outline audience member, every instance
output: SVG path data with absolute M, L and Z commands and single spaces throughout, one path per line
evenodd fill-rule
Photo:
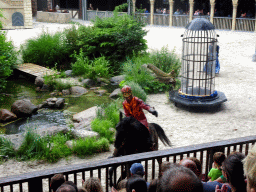
M 171 167 L 171 163 L 169 161 L 166 161 L 162 162 L 162 163 L 160 167 L 160 178 L 164 173 L 164 172 L 170 168 Z
M 50 183 L 50 188 L 54 191 L 52 192 L 56 192 L 56 191 L 65 181 L 64 175 L 62 174 L 56 174 L 51 178 Z
M 148 8 L 144 8 L 144 13 L 148 13 L 150 12 L 146 9 Z
M 235 153 L 231 153 L 224 161 L 222 165 L 224 175 L 226 178 L 231 187 L 231 191 L 234 192 L 246 192 L 246 185 L 244 177 L 243 165 L 242 161 L 245 157 L 246 156 L 239 152 L 233 152 Z M 219 188 L 220 187 L 216 187 L 218 191 Z M 223 191 L 223 186 L 222 189 Z
M 222 176 L 222 171 L 221 167 L 223 162 L 225 159 L 226 158 L 224 153 L 222 152 L 216 152 L 215 154 L 214 152 L 213 159 L 213 164 L 211 169 L 209 173 L 208 174 L 208 180 L 209 178 L 212 182 L 213 181 L 217 179 Z
M 57 190 L 56 192 L 77 192 L 75 188 L 72 186 L 68 184 L 62 184 Z
M 165 171 L 163 175 L 159 180 L 159 182 L 157 186 L 157 192 L 203 192 L 203 188 L 202 183 L 196 175 L 189 169 L 180 165 L 176 164 L 172 164 L 170 168 L 166 171 Z
M 117 185 L 117 190 L 119 191 L 123 189 L 126 189 L 127 179 L 126 177 L 125 179 L 121 180 Z
M 146 182 L 142 177 L 137 175 L 133 175 L 132 177 L 128 178 L 126 187 L 126 191 L 129 192 L 147 192 L 147 186 Z
M 78 188 L 78 192 L 87 192 L 86 189 L 85 189 L 81 187 L 82 188 Z
M 200 161 L 201 160 L 199 160 L 195 157 L 188 157 L 188 159 L 192 160 L 196 165 L 197 169 L 197 173 L 195 174 L 200 178 L 198 179 L 202 179 L 202 165 Z
M 159 181 L 158 177 L 157 179 L 153 179 L 150 183 L 149 187 L 148 188 L 148 192 L 156 192 L 158 183 Z
M 87 192 L 103 192 L 103 189 L 100 181 L 99 178 L 95 177 L 92 177 L 88 179 L 83 183 L 83 188 L 85 188 Z
M 195 162 L 189 159 L 182 159 L 179 164 L 179 165 L 189 168 L 191 170 L 198 176 L 198 170 Z
M 89 4 L 89 6 L 88 10 L 94 10 L 92 4 Z
M 78 190 L 77 186 L 73 183 L 75 182 L 70 181 L 66 181 L 62 184 L 69 185 L 70 185 L 74 187 L 76 191 L 77 192 Z
M 133 163 L 130 169 L 131 176 L 136 175 L 138 175 L 142 177 L 145 175 L 144 169 L 142 164 L 140 163 Z M 150 183 L 148 181 L 147 183 L 147 187 L 149 187 Z
M 256 146 L 255 144 L 249 152 L 247 156 L 242 162 L 243 162 L 244 172 L 246 176 L 247 180 L 247 192 L 255 192 L 256 190 Z
M 179 9 L 177 9 L 174 13 L 174 15 L 180 15 L 181 14 Z

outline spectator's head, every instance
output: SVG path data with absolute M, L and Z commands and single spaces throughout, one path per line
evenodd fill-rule
M 255 192 L 256 190 L 256 145 L 254 145 L 252 149 L 249 152 L 247 156 L 243 161 L 244 165 L 244 172 L 246 176 L 247 180 L 247 192 Z
M 167 170 L 160 179 L 157 188 L 157 192 L 203 192 L 203 187 L 202 183 L 198 177 L 189 169 L 183 166 L 177 165 L 178 164 L 173 164 L 170 169 Z
M 167 170 L 171 167 L 171 163 L 168 161 L 164 161 L 163 163 L 162 161 L 161 168 L 160 166 L 161 171 L 160 175 L 162 176 L 166 170 Z
M 144 174 L 144 169 L 141 163 L 133 163 L 130 169 L 131 176 L 132 175 L 136 175 L 134 174 L 142 176 L 143 178 Z
M 85 189 L 81 187 L 82 188 L 78 188 L 78 192 L 87 192 L 86 189 Z
M 68 184 L 62 184 L 57 190 L 56 192 L 77 192 L 75 188 L 72 186 Z
M 221 167 L 223 162 L 224 162 L 225 158 L 226 158 L 224 153 L 222 152 L 215 152 L 213 156 L 213 160 L 217 168 L 220 168 Z
M 246 186 L 244 176 L 243 165 L 242 161 L 245 157 L 246 156 L 239 152 L 235 152 L 235 153 L 230 154 L 224 161 L 222 165 L 223 173 L 227 180 L 233 190 L 231 191 L 244 191 L 246 190 Z
M 51 178 L 50 183 L 50 185 L 51 189 L 55 192 L 65 181 L 64 175 L 62 174 L 56 174 Z
M 100 178 L 94 177 L 92 177 L 88 179 L 84 182 L 83 187 L 84 188 L 85 188 L 87 192 L 101 192 L 103 191 L 101 183 L 99 179 Z
M 145 180 L 142 177 L 135 175 L 133 176 L 129 178 L 128 178 L 126 187 L 126 191 L 129 192 L 147 192 L 147 185 Z
M 199 160 L 195 157 L 188 157 L 188 159 L 192 160 L 196 165 L 198 171 L 197 175 L 200 179 L 201 178 L 202 172 L 202 165 L 200 161 L 201 160 Z
M 198 176 L 198 172 L 200 172 L 198 170 L 195 162 L 189 159 L 182 159 L 179 164 L 179 165 L 189 168 L 191 170 Z
M 74 182 L 70 181 L 66 181 L 62 184 L 65 184 L 70 185 L 74 187 L 77 192 L 78 190 L 78 189 L 76 185 L 75 186 Z
M 150 183 L 148 190 L 148 192 L 156 192 L 158 183 L 159 181 L 159 179 L 153 179 Z
M 120 181 L 117 185 L 117 190 L 125 189 L 126 188 L 127 180 L 128 179 L 124 179 Z

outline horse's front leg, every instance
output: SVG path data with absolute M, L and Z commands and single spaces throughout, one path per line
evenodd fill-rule
M 161 171 L 162 159 L 163 158 L 157 158 L 158 166 L 159 164 L 159 169 L 158 178 L 160 178 L 162 173 Z

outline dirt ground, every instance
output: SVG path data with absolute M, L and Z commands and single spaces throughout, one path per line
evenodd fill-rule
M 219 109 L 211 112 L 193 111 L 183 108 L 175 107 L 173 103 L 169 102 L 168 95 L 164 93 L 160 94 L 149 95 L 147 102 L 150 105 L 155 107 L 159 115 L 157 118 L 149 113 L 145 113 L 149 122 L 160 124 L 173 144 L 173 148 L 177 147 L 235 138 L 247 136 L 256 135 L 255 122 L 256 116 L 255 99 L 256 91 L 255 85 L 256 79 L 256 63 L 251 61 L 255 51 L 256 40 L 254 32 L 236 32 L 216 30 L 216 33 L 220 35 L 219 39 L 220 52 L 219 56 L 220 64 L 220 73 L 216 77 L 215 84 L 216 90 L 224 93 L 227 98 L 227 102 L 223 103 Z M 0 165 L 0 175 L 3 177 L 39 170 L 43 170 L 68 165 L 88 162 L 106 158 L 112 154 L 113 147 L 111 147 L 111 151 L 83 159 L 73 157 L 67 160 L 64 159 L 54 164 L 47 164 L 39 162 L 17 162 L 14 160 L 10 160 Z M 181 54 L 182 39 L 181 35 L 185 32 L 185 28 L 153 27 L 150 26 L 145 29 L 149 31 L 145 38 L 148 42 L 148 48 L 159 49 L 167 44 L 170 50 L 175 48 L 177 55 Z M 41 31 L 42 27 L 51 31 L 60 30 L 71 25 L 38 23 L 34 23 L 34 29 L 16 30 L 7 31 L 7 36 L 13 40 L 16 46 L 25 41 L 23 40 L 35 36 Z M 160 141 L 160 150 L 167 149 Z

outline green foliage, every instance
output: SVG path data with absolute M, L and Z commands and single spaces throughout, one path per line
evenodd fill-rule
M 5 32 L 0 31 L 0 90 L 1 94 L 5 89 L 6 84 L 6 80 L 12 73 L 14 68 L 17 63 L 17 57 L 18 53 L 15 51 L 15 47 L 13 45 L 11 41 L 7 41 Z M 0 18 L 3 18 L 3 16 L 0 9 Z M 0 20 L 0 30 L 2 29 L 2 23 Z M 3 95 L 0 95 L 0 101 L 3 99 Z
M 128 3 L 124 3 L 115 7 L 114 11 L 121 12 L 127 12 L 128 10 Z
M 120 69 L 120 62 L 125 60 L 129 56 L 140 53 L 141 51 L 145 51 L 147 48 L 146 41 L 143 37 L 148 33 L 141 28 L 145 26 L 141 23 L 139 23 L 130 16 L 126 15 L 118 16 L 118 12 L 114 12 L 114 16 L 112 17 L 102 19 L 97 17 L 93 22 L 94 26 L 90 27 L 83 26 L 79 26 L 78 31 L 78 38 L 77 43 L 79 47 L 83 49 L 84 54 L 90 58 L 91 60 L 98 57 L 105 56 L 106 60 L 110 60 L 110 70 L 115 73 L 118 73 Z
M 54 34 L 50 34 L 47 32 L 43 31 L 36 39 L 30 39 L 25 42 L 26 43 L 21 46 L 21 50 L 23 61 L 26 63 L 34 63 L 42 66 L 49 67 L 54 67 L 56 63 L 59 68 L 60 68 L 61 64 L 63 68 L 70 61 L 70 57 L 69 56 L 74 52 L 68 48 L 68 45 L 66 44 L 66 40 L 65 33 L 61 32 L 58 32 Z
M 103 104 L 98 108 L 97 113 L 97 118 L 101 120 L 110 120 L 114 126 L 115 125 L 119 122 L 119 110 L 122 106 L 121 105 L 121 101 L 118 99 L 115 100 L 110 103 L 104 104 Z
M 102 138 L 98 140 L 97 140 L 94 138 L 88 138 L 84 139 L 80 139 L 75 142 L 72 150 L 74 154 L 75 154 L 78 156 L 83 157 L 86 155 L 91 155 L 95 153 L 99 153 L 104 152 L 109 150 L 109 142 L 106 138 Z
M 113 127 L 112 128 L 114 127 L 113 123 L 109 120 L 103 120 L 96 118 L 91 122 L 91 124 L 92 130 L 99 133 L 101 137 L 103 137 L 107 139 L 108 139 L 108 140 L 111 144 L 114 140 L 113 135 L 114 137 L 114 132 L 109 128 Z
M 75 75 L 82 75 L 88 78 L 96 80 L 98 76 L 99 77 L 109 77 L 109 61 L 105 59 L 105 57 L 104 56 L 96 58 L 95 59 L 94 61 L 90 61 L 88 57 L 85 57 L 85 55 L 82 51 L 82 49 L 81 49 L 78 56 L 75 52 L 74 55 L 75 59 L 76 57 L 76 62 L 73 64 L 71 64 L 72 68 L 72 73 Z
M 14 157 L 16 156 L 16 152 L 14 148 L 14 146 L 11 141 L 5 138 L 1 137 L 0 138 L 0 155 L 2 155 L 10 157 Z
M 180 71 L 181 66 L 181 62 L 177 55 L 175 53 L 175 49 L 174 49 L 171 51 L 169 51 L 168 46 L 163 46 L 160 51 L 156 50 L 153 50 L 150 54 L 150 59 L 152 63 L 153 64 L 164 72 L 169 73 L 170 73 L 173 69 L 177 77 Z
M 133 82 L 137 83 L 143 88 L 146 93 L 156 93 L 160 92 L 169 91 L 173 85 L 169 84 L 162 83 L 157 80 L 141 65 L 145 64 L 150 63 L 156 66 L 161 70 L 167 73 L 170 73 L 174 69 L 176 81 L 177 83 L 175 88 L 178 88 L 180 86 L 180 82 L 177 78 L 181 67 L 181 63 L 174 50 L 171 53 L 168 49 L 168 47 L 164 47 L 159 51 L 154 49 L 151 53 L 145 54 L 136 55 L 126 61 L 123 65 L 123 70 L 122 74 L 125 75 L 125 81 L 120 84 L 123 85 L 128 83 L 126 82 Z
M 54 69 L 55 71 L 55 73 L 51 75 L 46 75 L 42 78 L 44 78 L 44 83 L 49 86 L 49 88 L 52 92 L 53 90 L 62 91 L 64 89 L 68 89 L 72 87 L 72 84 L 67 82 L 64 83 L 64 82 L 59 78 L 67 76 L 64 74 L 66 73 L 62 74 L 64 73 L 59 73 L 58 71 Z
M 39 135 L 34 132 L 30 130 L 31 131 L 26 132 L 24 139 L 20 147 L 17 152 L 18 157 L 23 160 L 36 159 L 41 159 L 43 156 L 47 147 L 47 144 L 44 139 L 39 136 L 41 135 Z

